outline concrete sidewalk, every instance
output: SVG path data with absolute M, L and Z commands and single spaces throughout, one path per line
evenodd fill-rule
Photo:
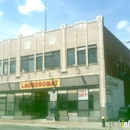
M 19 126 L 23 126 L 28 127 L 26 126 L 33 127 L 41 127 L 45 129 L 52 129 L 67 130 L 121 130 L 118 124 L 118 122 L 114 122 L 114 128 L 112 125 L 110 128 L 110 123 L 108 122 L 104 123 L 106 124 L 106 127 L 102 127 L 102 123 L 100 122 L 78 122 L 62 121 L 48 121 L 44 119 L 30 120 L 20 120 L 4 119 L 0 119 L 0 125 L 8 125 Z M 130 126 L 129 128 L 123 128 L 123 130 L 130 130 Z

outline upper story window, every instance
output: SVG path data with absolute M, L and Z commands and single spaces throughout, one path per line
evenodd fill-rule
M 77 48 L 77 61 L 78 65 L 81 65 L 86 64 L 86 52 L 85 47 L 81 47 Z
M 30 56 L 25 56 L 21 58 L 21 72 L 33 72 L 34 70 L 34 56 L 32 55 Z
M 41 54 L 37 54 L 36 57 L 36 70 L 42 70 L 43 64 L 43 55 Z
M 7 59 L 3 61 L 3 74 L 8 74 L 8 59 Z
M 96 45 L 92 45 L 88 46 L 88 60 L 89 64 L 93 63 L 97 63 L 97 49 Z
M 73 66 L 75 63 L 75 49 L 73 47 L 72 49 L 68 49 L 67 52 L 67 66 Z
M 45 68 L 53 68 L 60 67 L 60 51 L 56 51 L 54 52 L 49 52 L 45 53 Z
M 14 58 L 10 59 L 10 73 L 16 73 L 16 60 L 17 59 Z

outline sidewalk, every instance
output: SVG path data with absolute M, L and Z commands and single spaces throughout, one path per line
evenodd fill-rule
M 113 125 L 110 129 L 110 123 L 108 122 L 106 122 L 106 127 L 102 127 L 102 122 L 77 122 L 61 121 L 48 121 L 44 119 L 30 120 L 20 120 L 4 119 L 0 119 L 0 125 L 5 125 L 22 126 L 37 127 L 41 127 L 46 129 L 50 129 L 53 128 L 51 129 L 67 130 L 121 130 L 118 124 L 118 122 L 114 122 L 114 128 Z M 130 128 L 123 128 L 123 130 L 130 130 Z

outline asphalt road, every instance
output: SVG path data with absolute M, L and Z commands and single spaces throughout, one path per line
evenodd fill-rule
M 37 127 L 23 126 L 19 126 L 5 125 L 0 125 L 0 130 L 49 130 L 46 128 L 41 127 Z M 51 130 L 51 129 L 50 128 L 50 130 Z
M 43 126 L 39 127 L 35 126 L 37 127 L 33 126 L 19 126 L 7 125 L 3 124 L 5 125 L 1 124 L 0 126 L 0 130 L 87 130 L 83 128 L 55 128 L 57 127 L 50 128 L 50 127 L 48 128 L 42 127 Z M 94 129 L 93 128 L 93 130 L 94 130 Z

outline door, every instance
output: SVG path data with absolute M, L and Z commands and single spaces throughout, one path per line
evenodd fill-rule
M 41 92 L 35 92 L 35 110 L 36 118 L 46 118 L 47 114 L 47 92 L 45 91 Z

